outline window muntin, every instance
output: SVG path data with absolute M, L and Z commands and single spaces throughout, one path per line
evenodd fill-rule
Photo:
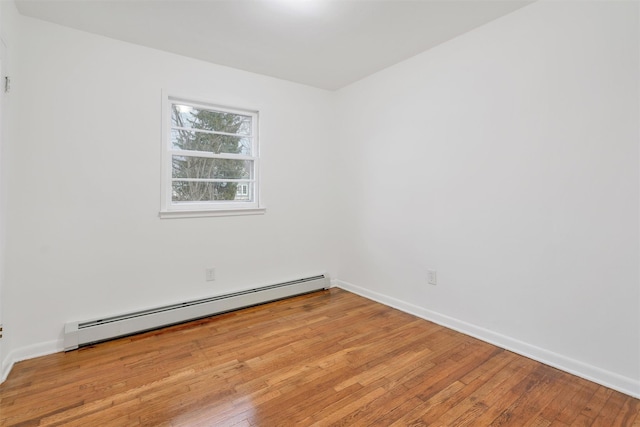
M 200 103 L 167 96 L 165 100 L 165 123 L 163 131 L 163 197 L 161 213 L 184 212 L 229 212 L 247 210 L 260 210 L 258 198 L 258 113 L 253 111 L 235 109 Z

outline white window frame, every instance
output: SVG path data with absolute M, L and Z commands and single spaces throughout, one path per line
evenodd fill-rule
M 161 199 L 160 218 L 174 218 L 220 216 L 265 214 L 266 209 L 260 205 L 260 185 L 259 124 L 259 114 L 257 110 L 251 110 L 222 106 L 211 102 L 201 101 L 189 97 L 175 96 L 163 90 L 162 99 L 162 156 L 161 179 Z M 172 197 L 173 188 L 172 163 L 173 155 L 181 155 L 185 152 L 173 148 L 171 140 L 172 123 L 171 118 L 172 111 L 171 107 L 175 102 L 196 108 L 238 114 L 252 117 L 252 150 L 251 155 L 230 154 L 218 154 L 198 152 L 198 157 L 219 158 L 249 160 L 253 162 L 253 174 L 250 182 L 253 187 L 253 201 L 218 201 L 196 202 L 173 202 Z

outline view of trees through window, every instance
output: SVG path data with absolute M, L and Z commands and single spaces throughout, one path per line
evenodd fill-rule
M 172 167 L 172 201 L 177 202 L 229 201 L 252 201 L 252 188 L 254 161 L 252 157 L 253 143 L 252 139 L 253 117 L 236 113 L 198 108 L 188 105 L 172 104 L 171 119 Z

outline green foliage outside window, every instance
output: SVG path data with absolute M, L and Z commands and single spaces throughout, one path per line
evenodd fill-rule
M 225 112 L 199 109 L 173 104 L 172 109 L 172 144 L 174 149 L 216 154 L 251 154 L 251 117 Z M 173 201 L 201 201 L 236 200 L 238 183 L 232 181 L 210 182 L 182 181 L 178 179 L 252 179 L 252 162 L 248 160 L 219 158 L 199 157 L 191 154 L 182 156 L 174 155 L 172 159 Z

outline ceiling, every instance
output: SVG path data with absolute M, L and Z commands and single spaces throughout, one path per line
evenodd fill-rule
M 81 30 L 222 65 L 330 90 L 338 89 L 524 6 L 534 0 L 448 0 L 442 1 L 420 0 L 168 0 L 15 0 L 21 14 Z

